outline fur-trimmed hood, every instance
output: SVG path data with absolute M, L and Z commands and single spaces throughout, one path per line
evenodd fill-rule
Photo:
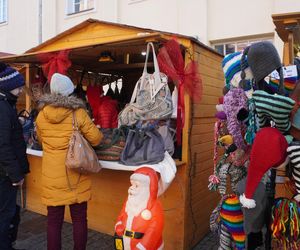
M 81 108 L 87 109 L 86 108 L 86 106 L 82 100 L 74 96 L 64 96 L 57 94 L 45 94 L 40 98 L 38 108 L 40 110 L 44 108 L 45 106 L 49 105 L 55 107 L 62 107 L 68 109 L 75 110 Z
M 65 119 L 73 111 L 81 108 L 86 109 L 86 106 L 82 100 L 76 97 L 72 96 L 68 97 L 56 94 L 46 94 L 41 97 L 39 101 L 38 109 L 42 111 L 44 114 L 46 119 L 51 123 L 59 123 Z

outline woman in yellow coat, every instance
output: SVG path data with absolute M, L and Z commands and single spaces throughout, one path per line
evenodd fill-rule
M 81 250 L 86 248 L 87 236 L 87 202 L 91 197 L 91 181 L 89 175 L 81 175 L 66 169 L 65 162 L 69 141 L 73 130 L 72 125 L 72 116 L 74 112 L 80 130 L 82 134 L 93 146 L 98 145 L 102 138 L 102 134 L 89 117 L 86 111 L 84 102 L 77 98 L 71 95 L 74 90 L 74 86 L 71 80 L 66 76 L 56 73 L 51 78 L 50 86 L 51 94 L 45 95 L 40 99 L 40 111 L 36 121 L 38 135 L 43 147 L 42 172 L 42 201 L 47 207 L 48 212 L 47 229 L 47 242 L 48 250 L 57 250 L 61 249 L 61 231 L 63 222 L 65 206 L 69 204 L 73 225 L 73 229 L 74 249 Z

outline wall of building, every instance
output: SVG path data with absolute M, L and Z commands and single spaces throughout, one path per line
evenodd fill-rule
M 208 39 L 211 41 L 236 37 L 250 36 L 254 34 L 262 34 L 269 33 L 274 31 L 274 26 L 271 17 L 273 3 L 273 0 L 263 0 L 265 1 L 257 0 L 228 0 L 224 1 L 220 0 L 208 0 Z
M 118 21 L 125 24 L 148 28 L 175 33 L 178 33 L 199 38 L 202 42 L 207 43 L 207 0 L 191 0 L 187 1 L 183 0 L 166 0 L 162 1 L 152 0 L 120 0 L 119 2 Z
M 300 12 L 300 0 L 225 0 L 166 0 L 162 1 L 152 0 L 95 0 L 95 9 L 90 11 L 71 15 L 66 15 L 66 0 L 28 0 L 24 1 L 14 0 L 9 0 L 8 21 L 5 25 L 0 25 L 0 51 L 14 53 L 21 53 L 37 45 L 41 41 L 45 41 L 89 18 L 93 18 L 106 21 L 119 23 L 177 33 L 195 37 L 205 44 L 210 45 L 210 42 L 241 38 L 245 37 L 275 33 L 271 15 L 274 14 L 290 12 Z M 274 43 L 280 52 L 282 49 L 282 41 L 274 34 Z M 42 26 L 39 22 L 39 3 L 42 3 Z
M 58 0 L 56 0 L 57 4 L 57 33 L 60 33 L 84 21 L 89 18 L 99 19 L 100 20 L 112 22 L 117 22 L 117 20 L 118 0 L 94 0 L 95 4 L 95 9 L 89 11 L 71 15 L 67 15 L 66 12 L 66 1 Z
M 27 0 L 25 1 L 8 1 L 8 22 L 4 24 L 0 25 L 0 51 L 10 53 L 22 53 L 29 48 L 38 45 L 38 0 Z

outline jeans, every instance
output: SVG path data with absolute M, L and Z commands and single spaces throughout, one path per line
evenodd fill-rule
M 12 243 L 10 226 L 15 216 L 16 210 L 16 203 L 17 191 L 18 187 L 14 187 L 8 177 L 0 177 L 0 249 L 3 250 L 11 250 L 12 247 L 11 244 Z
M 78 203 L 70 205 L 70 210 L 73 226 L 73 230 L 74 250 L 85 250 L 87 242 L 87 201 L 82 203 Z M 64 217 L 65 206 L 47 206 L 48 213 L 47 222 L 47 250 L 61 250 L 61 234 Z

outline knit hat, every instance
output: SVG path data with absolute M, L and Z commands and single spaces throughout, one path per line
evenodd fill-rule
M 231 86 L 235 87 L 239 87 L 242 79 L 241 76 L 241 64 L 242 52 L 234 52 L 236 53 L 229 54 L 225 56 L 222 62 L 222 66 L 226 82 L 226 86 L 230 87 Z M 245 79 L 246 81 L 243 87 L 245 91 L 250 90 L 251 88 L 251 81 L 253 77 L 249 66 L 246 57 L 245 59 L 244 65 Z
M 240 121 L 238 121 L 237 116 L 240 110 L 244 108 L 246 110 L 248 109 L 248 105 L 247 100 L 248 100 L 243 89 L 239 88 L 232 88 L 224 97 L 224 102 L 223 106 L 227 119 L 227 125 L 229 133 L 233 136 L 234 142 L 238 148 L 240 148 L 245 149 L 246 147 L 243 137 L 242 132 L 241 126 L 242 126 Z
M 246 238 L 243 226 L 244 220 L 244 219 L 240 204 L 238 197 L 235 195 L 230 195 L 224 200 L 222 205 L 221 207 L 220 216 L 222 225 L 224 225 L 230 234 L 234 241 L 235 245 L 235 249 L 242 250 L 240 249 L 245 249 L 245 238 Z
M 65 75 L 63 75 L 59 73 L 54 73 L 51 78 L 50 85 L 50 89 L 51 93 L 59 94 L 64 96 L 68 96 L 74 92 L 74 85 L 70 78 Z
M 286 152 L 288 144 L 285 138 L 279 130 L 275 128 L 270 127 L 266 127 L 258 131 L 254 140 L 250 155 L 250 164 L 248 170 L 247 180 L 245 192 L 244 194 L 240 196 L 240 201 L 243 207 L 250 208 L 254 208 L 256 205 L 255 201 L 253 198 L 254 193 L 259 183 L 264 175 L 269 169 L 273 167 L 277 167 L 286 160 Z
M 3 63 L 0 63 L 0 90 L 8 92 L 14 89 L 21 87 L 25 85 L 25 81 L 24 78 L 18 71 L 11 67 Z
M 283 91 L 283 73 L 281 61 L 278 53 L 274 45 L 270 42 L 265 41 L 261 42 L 255 43 L 245 49 L 243 53 L 244 56 L 242 60 L 242 65 L 246 59 L 245 55 L 247 55 L 247 59 L 253 75 L 254 79 L 258 82 L 262 80 L 272 72 L 275 70 L 279 70 L 280 82 L 281 82 L 279 92 Z M 246 67 L 243 67 L 243 72 Z
M 292 143 L 288 148 L 287 150 L 290 160 L 292 167 L 292 175 L 295 182 L 295 183 L 297 194 L 294 198 L 297 202 L 300 202 L 300 144 L 298 143 Z

